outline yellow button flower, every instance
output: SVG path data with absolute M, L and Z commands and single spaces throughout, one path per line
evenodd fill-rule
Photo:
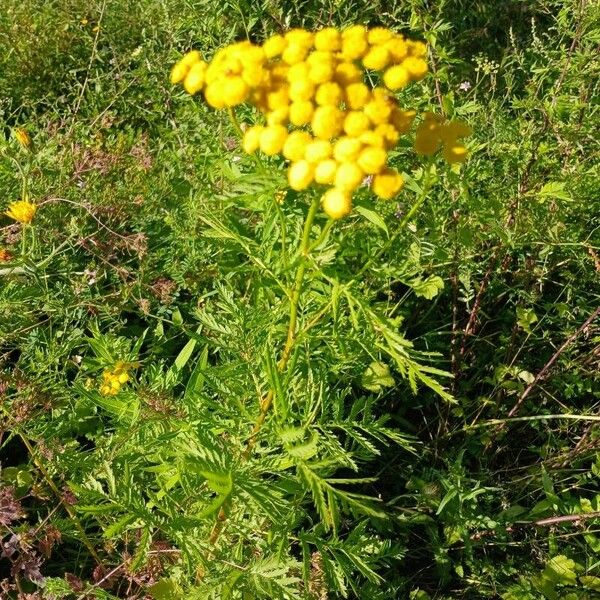
M 341 137 L 335 144 L 333 153 L 335 160 L 341 163 L 356 161 L 362 149 L 362 144 L 359 139 L 352 137 Z
M 343 39 L 352 38 L 357 36 L 366 38 L 367 34 L 367 30 L 364 25 L 356 24 L 358 25 L 353 25 L 343 30 L 341 34 Z
M 396 129 L 400 134 L 405 133 L 409 130 L 416 115 L 416 111 L 412 110 L 403 110 L 395 107 L 392 111 L 390 121 Z
M 387 160 L 387 153 L 383 148 L 375 147 L 369 147 L 362 150 L 357 160 L 358 166 L 367 174 L 376 174 L 382 172 Z
M 293 65 L 301 62 L 305 59 L 308 53 L 308 48 L 305 46 L 298 43 L 289 43 L 283 52 L 281 56 L 282 60 L 289 65 Z
M 202 61 L 198 61 L 189 70 L 186 76 L 185 75 L 184 86 L 185 89 L 191 96 L 202 90 L 204 83 L 207 64 Z
M 296 130 L 289 133 L 283 148 L 283 156 L 287 159 L 293 162 L 297 162 L 303 160 L 304 158 L 307 146 L 311 143 L 312 138 L 308 132 Z
M 362 182 L 365 174 L 357 164 L 353 162 L 346 162 L 339 165 L 335 177 L 335 185 L 338 189 L 350 192 L 354 191 Z
M 8 207 L 8 209 L 5 213 L 7 216 L 23 224 L 27 224 L 31 223 L 35 215 L 37 209 L 36 205 L 26 200 L 20 200 L 11 203 Z
M 336 65 L 334 78 L 340 85 L 345 86 L 362 81 L 362 72 L 353 62 L 343 62 Z
M 401 190 L 404 185 L 404 181 L 401 175 L 394 169 L 386 168 L 385 170 L 373 177 L 372 185 L 372 189 L 375 194 L 382 199 L 387 200 L 392 198 Z
M 342 89 L 336 82 L 327 82 L 320 85 L 319 86 L 315 95 L 316 103 L 320 105 L 331 105 L 338 106 L 342 99 Z
M 270 110 L 274 110 L 283 107 L 288 106 L 290 98 L 289 97 L 289 87 L 286 85 L 282 85 L 277 88 L 271 91 L 267 95 L 267 105 Z
M 345 118 L 343 127 L 346 134 L 350 136 L 357 137 L 369 129 L 370 125 L 370 120 L 362 111 L 349 111 Z
M 362 59 L 364 67 L 371 70 L 379 71 L 385 68 L 389 64 L 390 58 L 390 54 L 385 46 L 373 46 Z
M 442 155 L 447 162 L 451 164 L 458 163 L 462 163 L 467 159 L 468 153 L 466 147 L 461 144 L 456 144 L 451 146 L 445 146 Z
M 254 125 L 247 129 L 244 134 L 242 144 L 243 149 L 246 153 L 251 154 L 255 152 L 259 147 L 260 140 L 260 136 L 265 127 L 258 125 Z
M 383 79 L 384 83 L 388 89 L 396 91 L 405 87 L 410 82 L 411 76 L 410 74 L 404 65 L 396 65 L 387 69 L 384 74 Z
M 350 27 L 342 32 L 342 41 L 341 54 L 344 59 L 348 61 L 357 60 L 363 57 L 368 50 L 369 47 L 367 39 L 367 33 L 365 27 L 359 25 Z
M 329 27 L 316 32 L 314 38 L 314 45 L 317 50 L 330 51 L 338 51 L 341 45 L 341 37 L 339 31 L 333 27 Z
M 348 86 L 345 91 L 346 102 L 349 108 L 353 110 L 360 110 L 365 106 L 371 97 L 371 93 L 368 87 L 363 83 L 355 83 Z
M 175 84 L 182 82 L 185 78 L 190 68 L 189 66 L 185 65 L 178 61 L 173 67 L 171 71 L 170 78 L 170 83 Z
M 314 105 L 309 101 L 294 101 L 289 108 L 289 120 L 293 125 L 300 126 L 310 123 L 313 117 L 314 111 Z
M 288 171 L 288 181 L 291 188 L 297 191 L 301 191 L 307 188 L 312 183 L 314 175 L 314 166 L 305 160 L 300 160 L 300 161 L 292 163 Z
M 378 45 L 383 44 L 392 38 L 394 35 L 392 31 L 386 28 L 380 27 L 376 27 L 369 30 L 367 34 L 367 39 L 370 45 Z
M 385 142 L 383 136 L 375 131 L 371 130 L 372 131 L 367 131 L 360 135 L 359 139 L 364 145 L 385 148 Z
M 336 161 L 332 159 L 328 159 L 321 162 L 316 165 L 314 175 L 314 179 L 316 183 L 323 184 L 333 184 L 338 165 Z
M 388 122 L 392 113 L 393 104 L 380 99 L 376 99 L 367 103 L 364 108 L 364 112 L 373 123 L 378 124 L 382 124 Z
M 397 36 L 385 42 L 385 46 L 388 50 L 390 54 L 391 60 L 393 63 L 397 64 L 404 60 L 408 55 L 409 50 L 406 42 L 401 36 Z
M 331 143 L 327 140 L 314 140 L 306 146 L 305 154 L 304 158 L 311 163 L 319 163 L 331 157 L 333 151 Z
M 218 83 L 210 83 L 205 89 L 204 93 L 206 102 L 212 107 L 216 109 L 220 109 L 226 106 L 223 98 L 222 91 L 222 86 Z
M 458 121 L 452 121 L 444 124 L 440 127 L 439 132 L 440 137 L 445 144 L 451 144 L 459 138 L 467 137 L 472 134 L 472 130 L 470 126 L 464 122 L 456 120 Z
M 303 61 L 293 65 L 287 70 L 286 78 L 289 83 L 296 81 L 307 80 L 310 67 L 307 62 Z
M 315 91 L 315 86 L 309 79 L 301 79 L 290 82 L 289 96 L 292 101 L 308 101 L 313 98 Z
M 347 216 L 352 211 L 352 202 L 351 195 L 346 191 L 336 188 L 332 188 L 324 193 L 321 200 L 324 212 L 331 218 L 336 220 Z
M 332 80 L 334 73 L 334 64 L 329 61 L 325 61 L 321 62 L 318 62 L 310 66 L 309 74 L 309 78 L 313 83 L 318 84 L 325 83 Z
M 375 133 L 382 136 L 384 142 L 384 146 L 389 149 L 396 145 L 399 139 L 399 134 L 392 124 L 388 123 L 384 123 L 379 125 L 375 128 Z
M 424 59 L 412 56 L 410 56 L 404 60 L 403 65 L 409 73 L 412 79 L 416 80 L 420 80 L 427 74 L 428 68 L 426 61 Z
M 315 111 L 311 123 L 312 130 L 315 136 L 322 139 L 330 139 L 336 137 L 341 131 L 343 124 L 343 113 L 339 108 L 332 106 L 320 106 Z
M 283 124 L 287 123 L 289 115 L 289 106 L 284 106 L 275 110 L 267 112 L 267 124 L 270 125 Z
M 431 119 L 427 119 L 419 125 L 416 130 L 415 141 L 415 150 L 418 154 L 427 155 L 432 155 L 440 149 L 441 145 L 441 139 L 439 133 L 439 124 Z
M 282 151 L 288 134 L 287 128 L 282 125 L 272 125 L 264 128 L 261 132 L 259 138 L 259 147 L 262 152 L 267 155 L 272 156 Z
M 263 49 L 265 56 L 269 59 L 271 59 L 281 55 L 285 48 L 287 43 L 282 35 L 274 35 L 265 41 L 263 45 Z

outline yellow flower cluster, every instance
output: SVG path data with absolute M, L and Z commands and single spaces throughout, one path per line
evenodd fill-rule
M 33 219 L 37 209 L 36 205 L 26 200 L 20 200 L 11 203 L 5 213 L 9 217 L 23 224 L 29 224 Z
M 115 365 L 113 369 L 108 369 L 103 372 L 103 381 L 100 387 L 100 393 L 105 396 L 113 396 L 118 394 L 123 384 L 125 384 L 130 378 L 127 371 L 131 368 L 130 364 L 119 361 Z
M 288 180 L 291 188 L 300 192 L 314 183 L 329 186 L 322 197 L 322 207 L 329 216 L 337 219 L 346 215 L 352 210 L 352 194 L 364 182 L 370 179 L 372 191 L 381 199 L 391 199 L 405 185 L 402 176 L 388 165 L 388 152 L 411 127 L 416 111 L 401 109 L 392 93 L 425 76 L 427 69 L 425 44 L 407 39 L 383 27 L 368 29 L 360 24 L 341 31 L 331 26 L 314 33 L 301 29 L 293 29 L 282 35 L 271 36 L 261 47 L 245 41 L 220 49 L 208 64 L 196 50 L 186 54 L 173 68 L 170 80 L 182 84 L 191 95 L 203 90 L 206 103 L 215 108 L 231 108 L 246 102 L 253 104 L 265 115 L 265 124 L 251 126 L 244 132 L 243 149 L 248 153 L 261 152 L 269 156 L 281 154 L 289 161 Z M 371 87 L 364 82 L 366 71 L 379 71 L 384 87 Z
M 442 154 L 445 160 L 449 163 L 461 163 L 465 161 L 468 153 L 466 148 L 460 139 L 471 135 L 472 131 L 470 127 L 465 123 L 461 121 L 445 121 L 443 117 L 430 112 L 425 113 L 423 122 L 416 128 L 415 149 L 418 154 L 427 155 L 433 155 L 442 148 Z

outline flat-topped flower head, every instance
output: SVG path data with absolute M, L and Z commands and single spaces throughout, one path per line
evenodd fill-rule
M 261 46 L 245 41 L 232 44 L 217 51 L 211 61 L 205 62 L 198 51 L 189 52 L 173 68 L 170 81 L 181 84 L 192 95 L 202 93 L 208 105 L 216 109 L 233 108 L 244 103 L 252 104 L 262 116 L 258 123 L 246 128 L 242 141 L 242 149 L 249 154 L 259 151 L 268 156 L 282 155 L 289 162 L 288 181 L 291 188 L 299 192 L 311 186 L 328 186 L 322 197 L 323 210 L 332 218 L 341 218 L 351 211 L 353 193 L 369 179 L 371 191 L 382 200 L 394 197 L 403 187 L 403 177 L 388 165 L 389 153 L 411 128 L 416 112 L 408 108 L 402 108 L 394 94 L 427 75 L 427 46 L 422 42 L 408 39 L 388 28 L 354 25 L 341 30 L 329 27 L 313 32 L 298 28 L 271 36 Z M 471 132 L 465 124 L 449 122 L 427 112 L 416 130 L 415 148 L 418 154 L 430 155 L 443 148 L 443 157 L 449 162 L 463 162 L 467 156 L 466 149 L 460 140 Z M 381 82 L 373 87 L 372 80 Z

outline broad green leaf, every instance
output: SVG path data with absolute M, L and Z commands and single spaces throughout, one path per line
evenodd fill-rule
M 433 275 L 424 280 L 418 278 L 409 283 L 410 285 L 416 295 L 427 299 L 431 299 L 438 295 L 440 291 L 444 289 L 444 283 L 441 277 Z
M 148 591 L 154 600 L 183 600 L 183 592 L 177 583 L 170 579 L 162 579 L 147 588 Z
M 373 361 L 362 375 L 361 382 L 361 386 L 365 389 L 372 392 L 377 393 L 381 392 L 386 387 L 392 387 L 395 385 L 395 381 L 390 372 L 390 368 L 387 364 L 377 361 Z
M 128 525 L 135 521 L 136 516 L 131 514 L 127 514 L 122 517 L 104 530 L 103 537 L 109 539 L 119 535 Z
M 566 183 L 564 182 L 555 181 L 546 183 L 537 193 L 538 197 L 543 200 L 547 200 L 556 199 L 568 201 L 572 200 L 571 193 L 566 188 Z
M 531 326 L 539 320 L 535 312 L 532 308 L 527 308 L 518 306 L 516 310 L 517 319 L 517 323 L 523 330 L 529 334 L 532 334 Z
M 233 484 L 231 473 L 221 473 L 204 470 L 199 470 L 200 474 L 206 478 L 207 484 L 211 490 L 218 494 L 226 496 L 230 494 L 232 490 Z

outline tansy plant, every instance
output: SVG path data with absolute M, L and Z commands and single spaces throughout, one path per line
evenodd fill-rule
M 379 453 L 378 446 L 393 442 L 411 448 L 407 436 L 386 425 L 387 417 L 378 417 L 374 408 L 380 394 L 396 384 L 395 371 L 407 380 L 409 389 L 428 388 L 449 402 L 453 400 L 438 380 L 448 374 L 426 363 L 433 355 L 417 351 L 398 329 L 402 319 L 371 300 L 363 281 L 370 268 L 388 253 L 427 196 L 427 183 L 397 229 L 359 269 L 328 269 L 343 241 L 330 239 L 335 221 L 352 213 L 353 195 L 365 182 L 379 199 L 390 200 L 403 188 L 403 177 L 389 165 L 389 153 L 410 129 L 417 112 L 401 108 L 393 94 L 427 75 L 426 46 L 385 29 L 354 26 L 342 31 L 330 27 L 314 33 L 297 29 L 270 38 L 261 46 L 241 41 L 218 51 L 208 63 L 194 50 L 174 66 L 170 77 L 192 95 L 201 93 L 211 108 L 228 110 L 244 150 L 255 159 L 265 185 L 268 179 L 267 166 L 257 152 L 289 161 L 288 186 L 309 200 L 289 211 L 283 194 L 276 188 L 262 211 L 264 222 L 263 242 L 206 208 L 200 218 L 223 248 L 233 244 L 236 265 L 242 251 L 249 261 L 231 272 L 232 282 L 242 272 L 248 302 L 233 298 L 241 290 L 221 285 L 198 305 L 199 328 L 166 373 L 149 364 L 139 375 L 153 380 L 154 389 L 185 385 L 179 406 L 188 413 L 159 444 L 147 446 L 153 463 L 163 462 L 165 488 L 151 502 L 160 509 L 161 532 L 178 544 L 195 579 L 193 588 L 172 579 L 161 581 L 170 598 L 318 598 L 329 589 L 345 598 L 359 571 L 375 587 L 383 581 L 375 572 L 394 552 L 371 526 L 387 517 L 381 501 L 351 486 L 366 486 L 372 479 L 347 477 Z M 460 139 L 469 133 L 467 126 L 426 113 L 416 131 L 416 153 L 429 156 L 441 150 L 449 162 L 463 162 L 467 153 Z M 120 394 L 121 373 L 106 371 L 100 392 L 110 396 L 110 410 L 125 415 L 128 394 Z M 433 297 L 440 282 L 422 281 L 417 248 L 412 247 L 404 268 L 419 285 L 418 295 Z M 239 126 L 234 110 L 245 102 L 257 109 L 261 123 Z M 180 378 L 198 343 L 206 344 L 186 384 Z M 388 231 L 383 219 L 370 210 L 370 221 Z M 330 218 L 319 224 L 319 208 Z M 353 515 L 354 520 L 343 523 L 343 515 Z M 303 212 L 303 226 L 295 219 Z

